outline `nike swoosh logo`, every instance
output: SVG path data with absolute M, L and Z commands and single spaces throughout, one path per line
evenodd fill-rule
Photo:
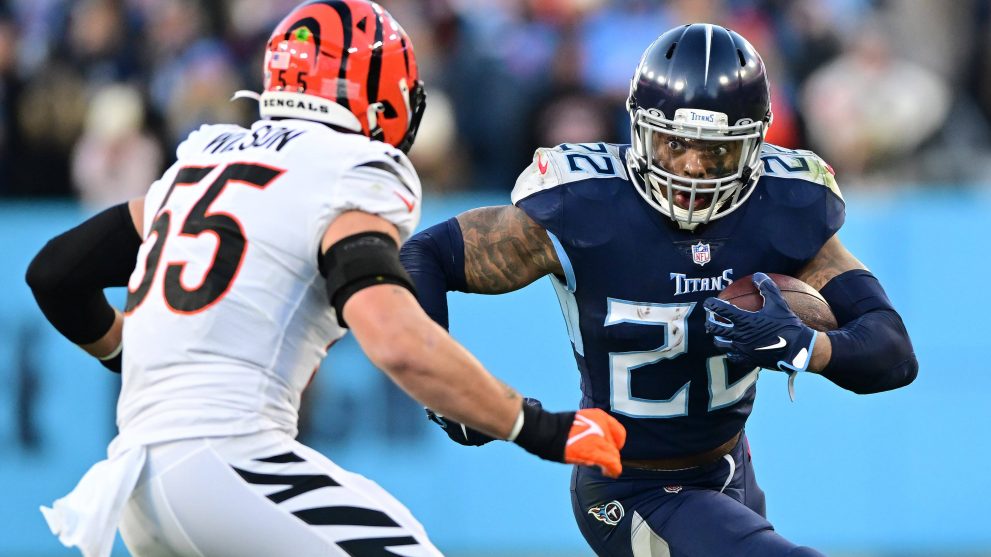
M 569 446 L 585 437 L 592 435 L 603 437 L 605 437 L 603 429 L 595 422 L 581 415 L 576 415 L 573 423 L 573 427 L 579 425 L 586 425 L 587 427 L 585 431 L 576 434 L 570 437 L 566 442 L 566 446 Z
M 786 346 L 786 340 L 782 337 L 778 335 L 778 342 L 774 343 L 774 344 L 762 347 L 755 348 L 755 350 L 768 350 L 780 348 Z
M 399 198 L 400 198 L 405 205 L 408 209 L 408 212 L 412 212 L 415 206 L 415 201 L 411 201 L 407 200 L 404 196 L 394 191 L 393 193 Z
M 538 169 L 541 174 L 546 174 L 548 167 L 549 163 L 546 161 L 544 161 L 541 153 L 538 153 L 537 157 Z

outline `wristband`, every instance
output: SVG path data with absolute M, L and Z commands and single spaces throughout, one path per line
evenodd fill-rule
M 552 413 L 536 407 L 524 404 L 521 410 L 523 422 L 514 442 L 525 450 L 543 459 L 558 462 L 564 462 L 565 449 L 569 433 L 574 421 L 575 412 L 568 412 Z
M 97 357 L 98 360 L 103 361 L 107 361 L 112 359 L 118 356 L 122 352 L 123 346 L 122 340 L 115 349 L 110 353 L 106 355 L 101 357 Z
M 525 419 L 523 407 L 527 404 L 524 402 L 519 413 L 512 429 L 509 435 L 506 440 L 510 442 L 515 442 L 519 434 L 522 429 Z

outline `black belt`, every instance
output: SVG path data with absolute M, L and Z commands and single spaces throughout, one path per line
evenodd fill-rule
M 699 467 L 713 463 L 731 452 L 741 438 L 742 430 L 722 444 L 708 451 L 688 456 L 657 459 L 622 459 L 623 468 L 653 471 L 673 471 Z

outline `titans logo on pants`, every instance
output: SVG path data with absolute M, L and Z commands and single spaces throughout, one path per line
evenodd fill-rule
M 624 516 L 625 512 L 623 507 L 619 502 L 614 500 L 603 505 L 597 505 L 590 508 L 587 512 L 598 520 L 612 526 L 616 526 Z

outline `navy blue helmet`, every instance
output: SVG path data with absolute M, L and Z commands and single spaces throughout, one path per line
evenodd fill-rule
M 735 32 L 713 24 L 691 24 L 670 30 L 661 35 L 644 53 L 632 81 L 627 107 L 630 115 L 632 143 L 627 159 L 631 172 L 640 178 L 632 180 L 641 194 L 650 205 L 686 229 L 725 216 L 743 204 L 752 192 L 760 173 L 760 150 L 771 119 L 769 85 L 763 62 L 751 43 Z M 730 155 L 735 165 L 724 165 L 714 174 L 689 177 L 665 167 L 657 155 L 659 143 L 673 141 L 714 149 L 718 156 Z

